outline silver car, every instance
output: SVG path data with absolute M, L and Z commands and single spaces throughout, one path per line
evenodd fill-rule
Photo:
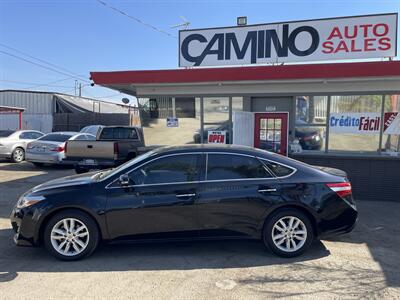
M 26 160 L 32 163 L 37 166 L 40 166 L 44 164 L 67 164 L 69 163 L 62 160 L 65 158 L 65 145 L 66 141 L 71 140 L 94 140 L 97 138 L 95 136 L 87 133 L 67 132 L 54 132 L 45 135 L 35 141 L 28 144 L 26 154 Z
M 45 134 L 39 131 L 29 130 L 17 130 L 19 131 L 11 130 L 0 130 L 0 158 L 5 158 L 17 163 L 22 162 L 25 158 L 27 144 L 43 136 Z

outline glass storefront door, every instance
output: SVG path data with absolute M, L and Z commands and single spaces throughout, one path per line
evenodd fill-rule
M 255 113 L 255 126 L 254 147 L 281 154 L 282 155 L 287 155 L 288 141 L 288 113 Z

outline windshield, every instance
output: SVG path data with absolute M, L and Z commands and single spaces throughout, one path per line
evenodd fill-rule
M 8 130 L 0 130 L 0 137 L 7 137 L 14 133 L 16 131 Z
M 121 172 L 126 169 L 127 169 L 133 165 L 138 163 L 144 160 L 153 155 L 153 154 L 157 152 L 153 150 L 140 155 L 133 159 L 123 164 L 116 168 L 111 169 L 100 172 L 93 175 L 92 179 L 97 180 L 102 180 L 114 175 L 115 174 Z
M 74 135 L 64 134 L 59 134 L 53 133 L 55 134 L 49 134 L 45 135 L 37 140 L 46 141 L 63 142 L 64 142 L 71 138 Z

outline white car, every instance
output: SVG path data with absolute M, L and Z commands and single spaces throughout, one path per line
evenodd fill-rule
M 27 144 L 43 136 L 45 134 L 39 131 L 29 130 L 17 130 L 19 131 L 11 130 L 0 130 L 0 158 L 11 159 L 12 162 L 20 163 L 25 159 L 25 155 Z
M 66 141 L 71 140 L 95 140 L 96 138 L 94 135 L 86 133 L 68 132 L 54 132 L 45 135 L 33 142 L 28 144 L 26 154 L 26 160 L 32 163 L 37 166 L 40 166 L 44 164 L 67 164 L 69 163 L 62 160 L 65 158 L 65 145 Z

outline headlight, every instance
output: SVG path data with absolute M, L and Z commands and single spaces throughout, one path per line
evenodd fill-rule
M 18 201 L 17 204 L 17 208 L 21 209 L 22 208 L 28 207 L 39 202 L 46 199 L 45 198 L 44 196 L 21 196 Z

